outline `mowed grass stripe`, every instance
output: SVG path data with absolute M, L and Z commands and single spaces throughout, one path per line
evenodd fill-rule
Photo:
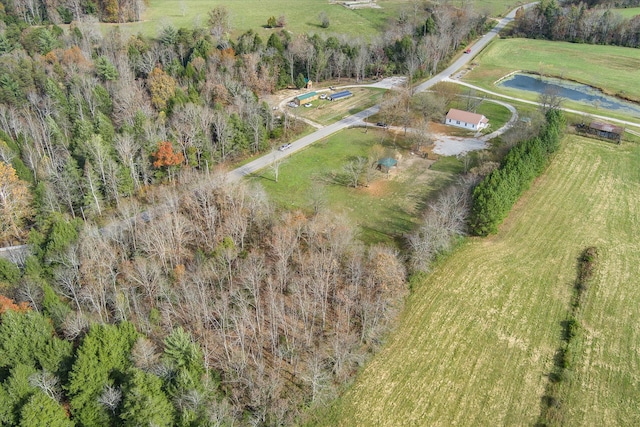
M 601 264 L 594 282 L 587 294 L 586 304 L 582 316 L 583 353 L 565 390 L 570 421 L 567 425 L 640 425 L 640 331 L 638 302 L 640 298 L 639 276 L 640 254 L 640 178 L 638 174 L 640 159 L 638 150 L 633 150 L 629 155 L 615 161 L 602 162 L 602 168 L 607 170 L 608 174 L 594 189 L 598 222 L 601 229 Z
M 600 266 L 592 288 L 588 291 L 582 317 L 585 323 L 584 341 L 575 373 L 563 386 L 564 406 L 573 425 L 638 425 L 639 344 L 638 328 L 640 289 L 636 283 L 639 276 L 638 225 L 640 185 L 637 172 L 639 147 L 628 145 L 618 146 L 573 136 L 567 138 L 545 175 L 536 182 L 514 209 L 498 235 L 485 239 L 471 239 L 439 264 L 425 281 L 415 286 L 398 328 L 383 351 L 372 360 L 340 402 L 326 419 L 325 425 L 534 425 L 540 412 L 540 402 L 560 339 L 561 321 L 565 320 L 576 274 L 577 258 L 588 244 L 597 246 L 601 252 Z

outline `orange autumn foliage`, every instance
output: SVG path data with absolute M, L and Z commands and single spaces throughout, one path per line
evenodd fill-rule
M 22 313 L 30 311 L 29 303 L 24 302 L 17 304 L 11 299 L 3 295 L 0 295 L 0 316 L 7 311 L 16 311 Z
M 164 141 L 159 144 L 158 151 L 153 154 L 154 159 L 153 166 L 157 168 L 167 167 L 179 165 L 184 161 L 184 155 L 180 152 L 174 152 L 172 144 L 168 141 Z

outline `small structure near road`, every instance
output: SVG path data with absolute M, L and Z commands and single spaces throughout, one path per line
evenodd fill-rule
M 450 109 L 445 118 L 445 124 L 466 129 L 477 131 L 487 128 L 489 120 L 483 115 L 455 109 Z
M 332 94 L 328 96 L 328 100 L 333 101 L 340 99 L 349 97 L 353 95 L 350 91 L 346 90 Z
M 308 103 L 318 98 L 318 96 L 319 96 L 317 92 L 313 91 L 314 92 L 309 92 L 295 97 L 292 102 L 297 105 L 300 106 L 301 104 Z

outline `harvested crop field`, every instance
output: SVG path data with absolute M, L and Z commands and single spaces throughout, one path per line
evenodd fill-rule
M 575 354 L 558 387 L 560 402 L 556 416 L 559 423 L 569 426 L 600 425 L 640 425 L 640 286 L 640 146 L 631 144 L 615 145 L 570 135 L 546 172 L 523 197 L 495 237 L 469 240 L 439 264 L 424 281 L 415 283 L 400 324 L 381 353 L 374 357 L 342 399 L 332 409 L 322 412 L 312 425 L 362 425 L 402 426 L 407 425 L 534 425 L 539 421 L 542 405 L 567 316 L 577 272 L 578 258 L 587 246 L 596 246 L 600 254 L 593 282 L 588 286 L 578 317 Z

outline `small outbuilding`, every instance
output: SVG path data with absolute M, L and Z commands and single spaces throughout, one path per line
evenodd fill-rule
M 298 96 L 293 99 L 293 102 L 298 106 L 302 104 L 310 102 L 318 98 L 318 96 L 319 96 L 317 92 L 313 91 L 314 92 L 309 92 Z
M 620 141 L 624 132 L 624 128 L 607 123 L 595 121 L 590 123 L 587 129 L 587 133 L 593 134 L 599 137 L 612 140 L 617 142 L 621 142 Z
M 328 98 L 330 101 L 334 101 L 340 99 L 349 97 L 353 95 L 350 91 L 346 90 L 344 91 L 342 91 L 329 95 Z
M 476 131 L 482 130 L 488 126 L 489 120 L 483 115 L 465 111 L 456 109 L 450 109 L 445 118 L 445 124 Z
M 390 157 L 386 157 L 381 159 L 377 162 L 377 169 L 387 172 L 392 168 L 396 166 L 398 162 L 397 161 L 397 160 Z

